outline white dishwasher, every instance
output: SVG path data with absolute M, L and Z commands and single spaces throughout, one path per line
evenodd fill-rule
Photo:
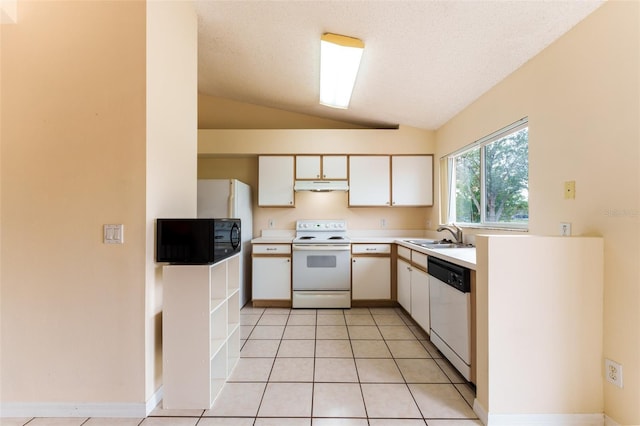
M 470 270 L 461 266 L 433 257 L 429 255 L 428 264 L 431 320 L 430 325 L 430 340 L 462 375 L 466 380 L 470 380 L 471 364 L 470 309 Z

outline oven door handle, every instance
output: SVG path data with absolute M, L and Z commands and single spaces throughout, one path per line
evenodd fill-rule
M 299 245 L 293 244 L 293 250 L 296 251 L 350 251 L 350 245 L 344 245 L 322 244 L 311 244 Z

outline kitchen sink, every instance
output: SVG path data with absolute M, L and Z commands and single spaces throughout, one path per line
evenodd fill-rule
M 435 243 L 433 244 L 425 244 L 421 245 L 422 247 L 435 249 L 450 248 L 457 248 L 463 246 L 455 243 Z
M 413 239 L 409 240 L 403 240 L 407 243 L 414 244 L 414 245 L 431 244 L 436 244 L 439 242 L 438 241 L 430 239 Z
M 474 247 L 470 244 L 458 243 L 452 242 L 448 240 L 443 240 L 439 241 L 435 240 L 405 240 L 407 243 L 430 249 L 438 249 L 457 248 L 461 248 Z

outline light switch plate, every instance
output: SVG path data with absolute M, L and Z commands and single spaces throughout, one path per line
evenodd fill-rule
M 123 231 L 123 224 L 105 224 L 103 228 L 103 242 L 106 244 L 124 244 Z

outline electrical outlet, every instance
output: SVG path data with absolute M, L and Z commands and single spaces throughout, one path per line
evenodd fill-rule
M 609 359 L 605 359 L 605 372 L 606 380 L 611 383 L 620 388 L 623 388 L 623 376 L 622 365 L 613 361 Z
M 571 223 L 561 222 L 560 225 L 559 229 L 560 233 L 560 236 L 571 236 Z
M 382 228 L 386 228 L 387 226 L 387 220 L 385 218 L 381 218 L 383 219 L 380 219 L 380 227 Z

